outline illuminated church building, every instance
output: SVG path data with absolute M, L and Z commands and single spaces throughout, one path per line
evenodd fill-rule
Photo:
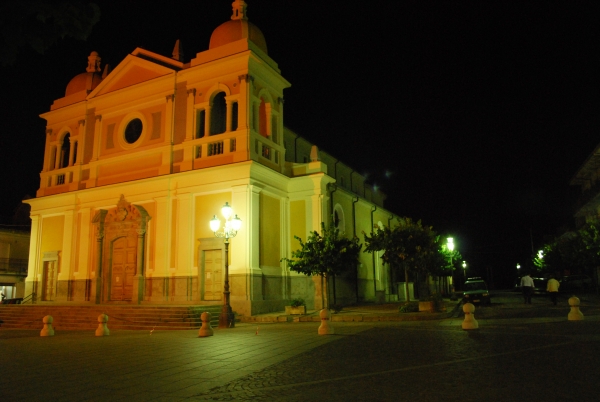
M 344 236 L 361 236 L 379 223 L 387 226 L 394 216 L 383 208 L 384 195 L 365 183 L 364 177 L 284 126 L 284 89 L 291 87 L 270 55 L 262 32 L 247 19 L 245 1 L 235 0 L 231 19 L 213 30 L 208 50 L 196 54 L 189 62 L 183 61 L 178 42 L 171 58 L 138 47 L 110 72 L 103 70 L 99 54 L 91 52 L 86 70 L 69 81 L 64 97 L 54 101 L 49 111 L 41 115 L 47 122 L 44 160 L 37 197 L 30 200 L 32 225 L 28 271 L 24 294 L 37 293 L 37 303 L 202 305 L 223 303 L 225 243 L 210 230 L 209 222 L 227 202 L 242 221 L 241 228 L 229 244 L 229 273 L 232 309 L 239 314 L 248 315 L 283 310 L 292 298 L 305 298 L 308 308 L 321 308 L 321 279 L 292 273 L 281 260 L 299 245 L 294 235 L 305 239 L 331 217 Z M 389 283 L 387 269 L 374 254 L 361 253 L 359 267 L 336 280 L 335 290 L 337 303 L 396 299 L 395 287 Z

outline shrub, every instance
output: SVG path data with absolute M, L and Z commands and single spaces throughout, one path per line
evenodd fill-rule
M 399 307 L 399 312 L 402 313 L 418 312 L 419 311 L 419 307 L 417 302 L 409 302 L 404 304 Z
M 296 298 L 291 300 L 291 305 L 292 307 L 296 307 L 305 306 L 305 301 L 301 298 Z

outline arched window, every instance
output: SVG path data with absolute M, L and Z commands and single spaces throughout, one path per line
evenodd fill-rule
M 339 230 L 339 234 L 344 234 L 346 231 L 345 218 L 344 214 L 343 209 L 340 204 L 336 204 L 334 208 L 333 221 L 334 226 Z
M 214 96 L 211 107 L 210 114 L 210 135 L 220 134 L 226 132 L 227 111 L 227 107 L 225 99 L 225 92 L 219 92 Z
M 267 123 L 268 120 L 266 103 L 262 97 L 260 98 L 259 113 L 259 119 L 258 123 L 259 123 L 258 131 L 260 135 L 264 137 L 268 137 L 269 133 L 268 134 Z
M 73 146 L 73 158 L 71 164 L 74 166 L 77 160 L 78 145 L 78 141 L 74 141 Z
M 63 138 L 62 143 L 60 149 L 60 159 L 58 168 L 63 168 L 69 166 L 70 148 L 70 133 L 67 133 Z

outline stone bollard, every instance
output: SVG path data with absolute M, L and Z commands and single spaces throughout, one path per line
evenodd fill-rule
M 208 312 L 203 312 L 201 315 L 202 325 L 199 331 L 198 337 L 204 337 L 213 336 L 214 331 L 213 330 L 210 324 L 211 316 L 212 315 Z
M 471 303 L 465 303 L 463 306 L 463 311 L 465 315 L 464 321 L 463 321 L 462 325 L 462 329 L 466 330 L 477 329 L 478 329 L 478 323 L 475 318 L 474 316 L 475 306 Z
M 318 334 L 321 335 L 325 335 L 334 334 L 334 330 L 330 323 L 331 315 L 328 309 L 322 309 L 320 312 L 321 324 L 318 329 Z
M 568 320 L 571 321 L 577 321 L 585 319 L 583 314 L 580 310 L 580 299 L 575 296 L 572 296 L 568 301 L 569 304 L 571 309 L 568 315 Z
M 54 330 L 52 326 L 53 321 L 53 317 L 49 315 L 48 315 L 43 318 L 43 320 L 44 326 L 40 333 L 40 336 L 54 336 Z
M 99 323 L 98 327 L 95 332 L 95 336 L 106 336 L 110 335 L 110 332 L 107 326 L 108 316 L 105 314 L 100 314 L 98 317 L 98 323 Z

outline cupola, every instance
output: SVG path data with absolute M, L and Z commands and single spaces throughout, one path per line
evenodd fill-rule
M 264 36 L 258 27 L 248 21 L 246 8 L 248 4 L 243 0 L 236 0 L 232 3 L 233 13 L 230 20 L 222 24 L 213 31 L 210 39 L 209 50 L 243 39 L 253 42 L 257 46 L 266 54 L 268 54 L 266 41 Z

